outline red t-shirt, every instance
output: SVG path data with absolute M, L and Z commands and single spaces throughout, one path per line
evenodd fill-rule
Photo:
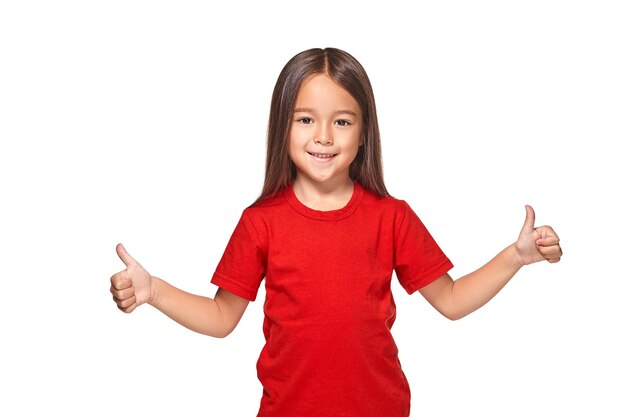
M 407 417 L 410 409 L 410 390 L 398 358 L 398 350 L 390 332 L 396 316 L 396 309 L 390 287 L 394 269 L 400 283 L 409 294 L 434 281 L 452 268 L 452 264 L 440 249 L 420 220 L 406 202 L 389 197 L 377 197 L 355 182 L 352 198 L 344 208 L 330 211 L 316 211 L 302 204 L 296 197 L 291 186 L 278 195 L 257 206 L 245 209 L 212 279 L 213 284 L 253 302 L 264 277 L 266 289 L 264 332 L 266 343 L 257 362 L 258 377 L 264 388 L 258 417 Z

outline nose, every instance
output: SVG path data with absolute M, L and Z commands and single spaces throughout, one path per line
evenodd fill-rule
M 329 127 L 325 126 L 321 126 L 317 133 L 316 134 L 315 143 L 321 145 L 328 146 L 333 144 L 333 140 L 331 130 Z

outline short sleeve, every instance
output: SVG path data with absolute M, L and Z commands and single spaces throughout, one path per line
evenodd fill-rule
M 246 208 L 243 213 L 230 239 L 223 255 L 213 275 L 211 282 L 219 287 L 243 298 L 254 301 L 261 283 L 265 275 L 266 259 L 259 235 Z
M 437 244 L 422 222 L 407 203 L 403 202 L 405 206 L 404 216 L 395 231 L 394 254 L 394 269 L 401 285 L 410 294 L 431 283 L 451 269 L 453 265 Z

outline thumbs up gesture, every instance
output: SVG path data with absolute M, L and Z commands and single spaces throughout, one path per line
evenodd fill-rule
M 528 205 L 526 207 L 526 218 L 518 239 L 515 245 L 524 265 L 546 260 L 551 263 L 555 263 L 559 261 L 562 255 L 562 250 L 559 243 L 559 238 L 552 228 L 548 226 L 535 227 L 535 213 L 532 207 Z
M 130 313 L 137 307 L 149 301 L 151 297 L 151 293 L 152 277 L 135 259 L 131 257 L 125 249 L 122 244 L 118 244 L 116 250 L 119 257 L 126 266 L 126 269 L 115 274 L 111 278 L 111 291 L 113 298 L 119 309 L 126 313 Z

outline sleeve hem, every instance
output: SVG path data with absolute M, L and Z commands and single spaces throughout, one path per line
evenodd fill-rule
M 215 272 L 212 278 L 211 283 L 217 286 L 238 296 L 246 299 L 250 301 L 255 301 L 256 299 L 257 291 L 253 290 L 249 288 L 245 287 L 226 276 L 218 272 Z
M 407 283 L 403 286 L 409 295 L 426 286 L 430 284 L 439 278 L 453 268 L 453 264 L 450 260 L 446 258 L 442 262 L 425 274 L 418 280 L 414 280 Z

